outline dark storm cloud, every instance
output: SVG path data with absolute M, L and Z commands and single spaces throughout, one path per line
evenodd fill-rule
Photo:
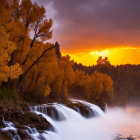
M 96 47 L 106 47 L 122 45 L 139 46 L 140 46 L 140 0 L 39 0 L 39 2 L 45 5 L 47 3 L 53 3 L 52 8 L 56 11 L 56 15 L 54 16 L 54 20 L 59 23 L 60 26 L 57 27 L 55 32 L 57 40 L 63 45 L 63 48 L 67 49 L 68 46 L 71 49 L 75 49 L 83 47 L 93 48 Z

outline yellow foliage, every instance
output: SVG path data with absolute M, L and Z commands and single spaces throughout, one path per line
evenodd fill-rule
M 22 72 L 23 72 L 21 67 L 18 63 L 16 64 L 15 64 L 11 66 L 9 66 L 9 76 L 11 79 L 15 79 L 19 77 L 18 76 L 22 74 Z
M 20 66 L 18 65 L 20 64 L 15 64 L 11 66 L 8 66 L 9 62 L 10 61 L 12 52 L 16 49 L 16 48 L 15 44 L 10 41 L 9 40 L 9 35 L 7 34 L 2 26 L 0 26 L 0 82 L 5 81 L 9 80 L 7 79 L 9 78 L 13 79 L 18 78 L 18 77 L 22 72 L 22 70 Z
M 13 21 L 9 22 L 6 26 L 6 31 L 10 34 L 10 38 L 9 39 L 14 42 L 17 43 L 18 43 L 18 42 L 22 36 L 23 38 L 24 36 L 24 29 L 25 31 L 24 26 L 22 22 L 18 20 L 19 21 L 14 22 L 16 21 Z
M 76 78 L 75 85 L 77 85 L 81 87 L 84 87 L 85 91 L 85 95 L 88 99 L 93 98 L 97 100 L 101 98 L 103 94 L 108 93 L 107 97 L 108 96 L 110 96 L 109 93 L 111 94 L 113 83 L 112 79 L 108 76 L 105 74 L 99 73 L 98 71 L 94 71 L 93 74 L 89 75 L 82 71 L 76 70 L 75 73 L 76 73 L 75 76 Z

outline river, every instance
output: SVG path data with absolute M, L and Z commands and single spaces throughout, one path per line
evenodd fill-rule
M 140 140 L 140 107 L 136 106 L 130 106 L 123 108 L 118 107 L 112 108 L 106 108 L 106 112 L 104 112 L 97 106 L 93 104 L 84 101 L 78 100 L 73 100 L 74 104 L 75 103 L 79 102 L 89 107 L 88 108 L 91 116 L 87 118 L 82 116 L 79 108 L 78 107 L 76 111 L 62 104 L 54 103 L 52 104 L 42 105 L 31 107 L 31 111 L 32 111 L 37 114 L 42 116 L 49 121 L 53 128 L 53 132 L 52 130 L 47 130 L 43 133 L 39 133 L 39 131 L 34 128 L 29 128 L 28 126 L 28 131 L 25 131 L 35 140 L 131 140 L 135 139 L 136 140 Z M 55 114 L 52 110 L 51 117 L 47 113 L 48 106 L 56 109 L 58 113 L 58 116 L 59 120 L 55 120 Z M 17 129 L 13 127 L 12 122 L 5 122 L 8 127 L 3 129 L 13 129 L 11 130 Z M 20 137 L 17 133 L 16 137 L 13 137 L 13 140 L 20 140 Z
M 46 115 L 42 113 L 46 119 L 50 121 L 50 122 L 53 126 L 55 128 L 56 132 L 46 132 L 48 133 L 43 136 L 48 140 L 113 140 L 117 137 L 119 137 L 118 139 L 124 138 L 128 138 L 129 140 L 129 136 L 131 136 L 137 140 L 140 140 L 139 135 L 140 137 L 140 108 L 138 107 L 129 107 L 131 106 L 124 108 L 109 108 L 105 113 L 97 106 L 87 102 L 81 101 L 80 102 L 89 106 L 95 112 L 95 117 L 89 119 L 82 117 L 80 113 L 73 110 L 63 105 L 59 104 L 54 104 L 54 106 L 58 111 L 65 119 L 61 121 L 55 121 Z M 36 113 L 40 114 L 40 112 L 36 111 Z

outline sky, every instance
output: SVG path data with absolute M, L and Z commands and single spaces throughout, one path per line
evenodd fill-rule
M 51 41 L 52 42 L 58 41 L 61 47 L 62 54 L 64 55 L 69 54 L 76 62 L 81 63 L 85 65 L 91 65 L 96 64 L 97 59 L 100 55 L 104 57 L 107 56 L 112 64 L 116 65 L 129 63 L 132 64 L 140 64 L 140 0 L 35 0 L 40 4 L 44 5 L 47 10 L 46 14 L 48 18 L 52 18 L 54 23 L 53 28 L 53 37 Z

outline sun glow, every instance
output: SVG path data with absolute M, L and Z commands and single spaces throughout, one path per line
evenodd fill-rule
M 104 57 L 103 58 L 107 56 L 109 52 L 108 50 L 105 50 L 101 51 L 93 51 L 89 53 L 93 56 L 96 55 Z
M 72 59 L 76 62 L 78 63 L 82 63 L 82 64 L 87 66 L 95 64 L 100 55 L 101 56 L 104 58 L 104 57 L 108 57 L 111 63 L 111 64 L 115 65 L 126 64 L 140 64 L 140 48 L 128 47 L 121 46 L 123 47 L 110 48 L 102 50 L 96 50 L 87 52 L 83 52 L 67 53 L 62 53 L 62 55 L 66 55 L 68 54 L 71 58 Z

